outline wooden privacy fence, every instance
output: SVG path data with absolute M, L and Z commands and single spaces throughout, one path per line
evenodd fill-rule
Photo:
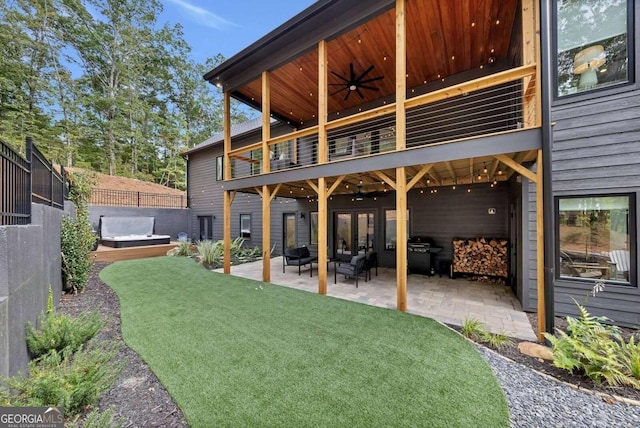
M 134 207 L 161 208 L 172 208 L 179 209 L 186 208 L 187 197 L 183 195 L 178 195 L 117 190 L 93 188 L 90 204 L 94 205 L 111 206 Z
M 31 137 L 26 138 L 26 160 L 0 140 L 0 187 L 2 191 L 0 199 L 0 225 L 25 225 L 31 223 L 31 202 L 49 205 L 63 210 L 66 185 L 64 178 L 64 170 L 59 174 L 34 144 Z

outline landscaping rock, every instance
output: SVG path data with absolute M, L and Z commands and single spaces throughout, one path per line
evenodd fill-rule
M 536 343 L 526 342 L 522 342 L 518 344 L 518 348 L 520 352 L 524 354 L 532 357 L 546 360 L 553 361 L 554 359 L 553 351 L 548 347 Z
M 166 255 L 169 256 L 178 256 L 180 251 L 180 248 L 178 247 L 176 247 L 172 249 L 167 251 Z

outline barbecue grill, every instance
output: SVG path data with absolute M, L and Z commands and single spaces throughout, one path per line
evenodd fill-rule
M 407 245 L 407 263 L 409 273 L 416 273 L 430 275 L 435 274 L 435 269 L 434 256 L 442 250 L 442 248 L 436 247 L 433 246 L 433 241 L 431 238 L 422 236 L 414 236 L 409 239 Z

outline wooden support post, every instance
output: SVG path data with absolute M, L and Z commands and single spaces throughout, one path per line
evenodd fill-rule
M 536 230 L 537 276 L 537 300 L 538 338 L 539 342 L 544 340 L 544 332 L 546 331 L 545 318 L 545 291 L 544 287 L 545 283 L 544 258 L 544 239 L 545 241 L 544 228 L 543 211 L 544 207 L 543 200 L 543 170 L 542 151 L 540 148 L 537 155 L 536 188 Z
M 268 143 L 270 136 L 270 79 L 269 72 L 265 71 L 262 74 L 262 173 L 266 173 L 270 172 L 270 149 Z
M 328 157 L 327 130 L 326 128 L 328 112 L 328 82 L 327 59 L 327 44 L 325 40 L 321 40 L 318 45 L 318 164 L 327 163 Z
M 270 265 L 271 261 L 270 252 L 271 240 L 270 242 L 271 232 L 270 226 L 271 224 L 271 218 L 270 213 L 271 201 L 270 188 L 265 184 L 262 189 L 262 224 L 263 268 L 263 282 L 270 282 Z
M 231 192 L 225 190 L 223 193 L 223 202 L 224 206 L 223 221 L 223 269 L 225 274 L 230 274 L 231 262 L 231 209 L 232 201 Z
M 328 218 L 328 199 L 326 181 L 326 177 L 320 177 L 318 180 L 318 241 L 318 294 L 327 295 L 327 276 L 328 257 L 327 253 L 328 243 L 328 228 L 327 224 Z
M 231 210 L 233 199 L 231 193 L 225 190 L 223 193 L 223 270 L 225 274 L 230 274 L 231 258 Z M 231 169 L 231 162 L 229 154 L 232 148 L 231 144 L 230 101 L 230 94 L 225 90 L 223 100 L 223 136 L 224 134 L 223 149 L 224 154 L 223 163 L 223 176 L 224 180 L 229 180 L 232 178 Z
M 396 250 L 397 296 L 397 310 L 406 311 L 407 306 L 407 190 L 406 171 L 404 167 L 398 167 L 396 171 L 395 189 L 396 193 L 396 237 L 397 241 Z M 405 150 L 406 144 L 406 30 L 405 0 L 396 0 L 396 131 L 396 150 Z
M 405 0 L 396 0 L 396 95 L 396 150 L 404 150 L 406 147 L 406 109 L 405 105 L 406 97 L 406 29 Z
M 396 169 L 396 262 L 397 284 L 397 309 L 401 311 L 406 311 L 407 307 L 407 243 L 408 239 L 407 232 L 407 191 L 406 172 L 404 167 L 400 167 Z

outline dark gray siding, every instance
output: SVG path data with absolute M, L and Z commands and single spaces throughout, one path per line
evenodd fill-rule
M 553 131 L 553 182 L 554 196 L 561 196 L 616 193 L 631 193 L 636 195 L 636 205 L 640 188 L 640 90 L 630 90 L 618 94 L 556 106 L 552 109 Z M 635 276 L 631 278 L 632 286 L 607 285 L 604 291 L 593 297 L 589 295 L 594 282 L 555 280 L 555 303 L 556 313 L 561 315 L 576 314 L 576 308 L 572 296 L 580 303 L 586 302 L 588 307 L 594 314 L 607 316 L 620 325 L 637 326 L 640 322 L 640 293 L 638 289 L 637 268 Z M 529 259 L 530 275 L 529 302 L 525 309 L 535 310 L 536 300 L 535 271 L 535 190 L 532 185 L 529 194 L 529 233 L 531 250 Z M 637 247 L 632 252 L 637 267 Z M 638 219 L 636 215 L 636 227 L 638 231 Z
M 222 143 L 189 155 L 188 164 L 188 178 L 189 184 L 188 195 L 192 218 L 190 236 L 195 240 L 199 239 L 199 216 L 213 216 L 213 240 L 219 240 L 223 238 L 223 217 L 224 213 L 223 202 L 223 181 L 216 181 L 216 157 L 224 155 Z M 240 214 L 251 214 L 251 239 L 247 240 L 245 245 L 252 246 L 262 246 L 262 203 L 259 195 L 250 193 L 237 193 L 232 205 L 231 226 L 232 239 L 240 235 Z M 281 254 L 283 237 L 283 212 L 295 212 L 298 222 L 299 246 L 308 242 L 308 235 L 306 241 L 302 239 L 301 232 L 308 229 L 308 223 L 305 228 L 303 223 L 308 221 L 308 215 L 304 220 L 300 219 L 301 205 L 293 199 L 281 198 L 275 198 L 271 208 L 271 246 L 277 245 L 275 254 Z M 256 142 L 259 135 L 255 135 L 235 141 L 233 147 L 236 148 Z M 286 131 L 282 128 L 273 132 L 274 137 Z
M 410 235 L 430 236 L 434 241 L 435 245 L 443 249 L 437 260 L 452 260 L 452 239 L 457 238 L 473 238 L 482 236 L 486 237 L 507 238 L 508 226 L 509 183 L 501 183 L 494 189 L 487 183 L 470 186 L 458 186 L 456 191 L 449 187 L 443 187 L 433 194 L 426 188 L 423 193 L 416 189 L 410 191 L 408 197 L 408 206 L 410 210 Z M 380 196 L 375 200 L 366 198 L 361 201 L 352 201 L 351 196 L 338 196 L 329 201 L 329 247 L 334 248 L 333 224 L 335 212 L 344 212 L 373 211 L 375 216 L 375 248 L 379 255 L 379 261 L 382 266 L 395 267 L 395 251 L 384 250 L 385 210 L 395 209 L 395 192 L 390 192 L 385 196 Z M 488 208 L 496 208 L 496 215 L 488 214 Z M 303 235 L 308 239 L 309 233 L 307 224 Z M 311 209 L 316 210 L 315 202 Z M 468 187 L 473 191 L 467 192 Z

